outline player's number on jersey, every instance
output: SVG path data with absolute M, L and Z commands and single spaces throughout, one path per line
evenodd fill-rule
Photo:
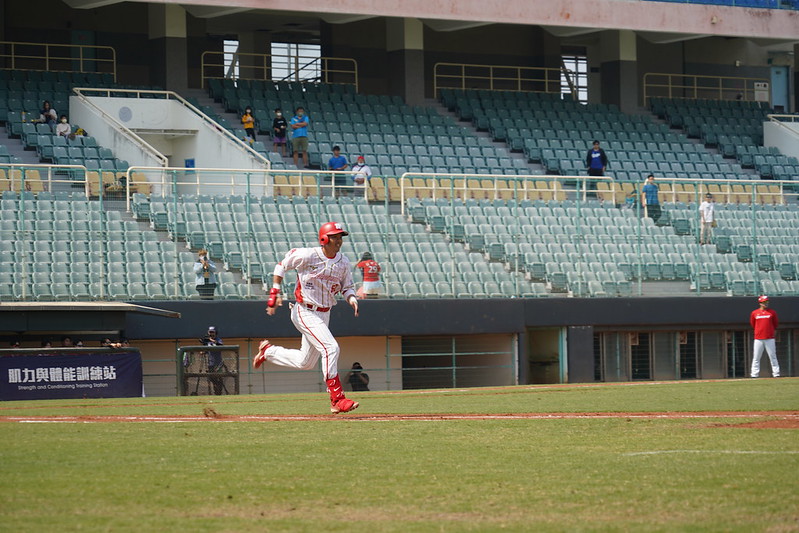
M 368 265 L 368 267 L 367 268 L 369 273 L 372 274 L 376 273 L 379 271 L 377 265 Z
M 331 293 L 335 295 L 336 294 L 340 291 L 340 285 L 335 283 L 331 285 L 330 289 Z

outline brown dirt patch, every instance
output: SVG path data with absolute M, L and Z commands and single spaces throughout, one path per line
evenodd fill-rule
M 795 418 L 785 418 L 783 419 L 774 419 L 735 424 L 721 424 L 715 425 L 712 427 L 744 428 L 763 429 L 799 429 L 799 419 Z

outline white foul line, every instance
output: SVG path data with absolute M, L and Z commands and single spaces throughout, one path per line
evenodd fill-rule
M 692 453 L 697 454 L 713 454 L 758 455 L 780 455 L 799 454 L 799 451 L 766 451 L 744 450 L 659 450 L 655 451 L 635 452 L 621 454 L 624 456 L 646 456 L 672 454 L 688 454 Z

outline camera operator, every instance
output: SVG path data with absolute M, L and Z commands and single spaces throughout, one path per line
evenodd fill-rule
M 211 374 L 227 371 L 223 359 L 222 352 L 217 350 L 207 351 L 208 372 Z M 218 335 L 217 329 L 213 326 L 209 326 L 206 336 L 200 339 L 200 343 L 205 346 L 223 346 L 223 341 Z M 217 376 L 211 375 L 209 379 L 213 386 L 215 395 L 221 395 L 225 389 L 223 376 Z
M 369 383 L 369 376 L 361 370 L 364 370 L 359 362 L 354 362 L 351 370 L 347 375 L 345 379 L 350 384 L 353 391 L 369 391 L 368 385 Z
M 198 259 L 194 266 L 194 272 L 196 276 L 195 285 L 201 299 L 206 300 L 210 300 L 214 299 L 214 294 L 217 283 L 216 274 L 217 268 L 215 264 L 209 260 L 208 253 L 205 249 L 201 249 L 198 253 Z

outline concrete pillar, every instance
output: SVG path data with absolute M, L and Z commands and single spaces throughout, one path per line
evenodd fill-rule
M 390 92 L 402 96 L 406 103 L 410 105 L 421 104 L 425 98 L 424 90 L 425 86 L 424 71 L 424 26 L 420 20 L 409 18 L 387 18 L 386 23 L 386 45 L 389 71 L 388 75 Z
M 148 33 L 151 51 L 150 57 L 151 83 L 176 92 L 185 91 L 188 87 L 187 33 L 186 12 L 182 7 L 176 4 L 148 4 Z
M 271 37 L 269 33 L 264 31 L 256 31 L 252 32 L 238 33 L 239 46 L 238 50 L 240 54 L 257 54 L 253 56 L 244 55 L 240 56 L 239 77 L 245 79 L 253 79 L 262 80 L 271 79 L 271 74 L 268 69 L 270 68 L 271 64 L 268 57 L 260 57 L 271 53 Z
M 639 82 L 637 70 L 637 53 L 636 36 L 634 32 L 629 30 L 603 32 L 600 38 L 600 71 L 602 102 L 608 104 L 616 104 L 624 112 L 633 112 L 641 105 L 639 101 Z
M 793 98 L 790 107 L 795 113 L 799 108 L 799 44 L 795 44 L 793 50 L 793 64 L 791 68 L 793 75 Z
M 0 41 L 6 40 L 5 35 L 5 27 L 6 25 L 5 21 L 1 23 L 0 24 Z M 6 1 L 4 0 L 0 0 L 0 13 L 5 13 L 6 11 Z

